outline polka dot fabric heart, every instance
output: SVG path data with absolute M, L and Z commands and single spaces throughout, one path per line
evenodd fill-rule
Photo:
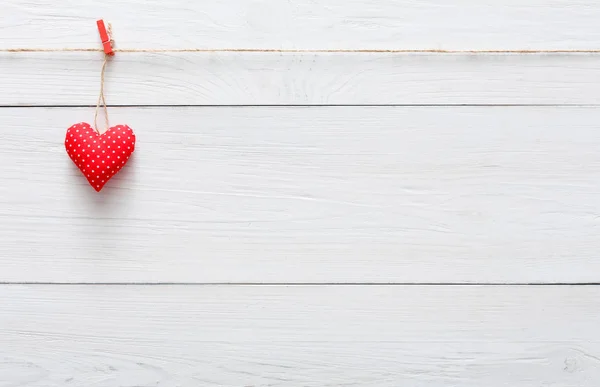
M 126 125 L 113 126 L 100 136 L 88 123 L 79 123 L 70 127 L 67 131 L 65 141 L 65 147 L 68 154 L 87 179 L 92 187 L 99 192 L 103 187 L 118 171 L 122 169 L 134 151 L 136 138 L 132 130 Z

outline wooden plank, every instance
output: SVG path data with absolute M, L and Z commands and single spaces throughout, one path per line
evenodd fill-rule
M 192 47 L 213 48 L 236 47 L 326 49 L 358 48 L 375 49 L 407 48 L 420 49 L 600 49 L 600 4 L 593 0 L 556 0 L 549 2 L 545 0 L 465 0 L 449 2 L 444 0 L 417 1 L 407 0 L 326 0 L 322 1 L 296 0 L 292 2 L 261 0 L 188 1 L 184 0 L 161 1 L 117 0 L 83 0 L 74 2 L 3 0 L 0 4 L 0 15 L 6 15 L 1 24 L 0 48 L 34 47 L 58 48 L 67 47 L 96 47 L 100 44 L 94 20 L 101 17 L 113 23 L 116 41 L 120 48 L 185 48 Z
M 600 337 L 597 329 L 600 324 L 600 291 L 598 287 L 430 286 L 250 286 L 27 286 L 1 286 L 0 291 L 0 368 L 3 386 L 129 386 L 133 385 L 222 386 L 400 386 L 436 387 L 440 386 L 489 387 L 569 386 L 596 387 L 600 376 Z
M 379 283 L 496 282 L 599 282 L 600 156 L 600 109 L 576 107 L 277 107 L 265 108 L 111 108 L 112 123 L 128 123 L 137 133 L 136 153 L 125 171 L 113 179 L 98 195 L 66 156 L 62 140 L 68 125 L 93 118 L 93 108 L 0 108 L 3 136 L 0 146 L 0 257 L 0 281 L 103 282 L 375 282 Z
M 111 105 L 277 105 L 300 104 L 314 105 L 333 104 L 546 104 L 600 104 L 600 55 L 510 55 L 332 54 L 196 53 L 192 54 L 120 54 L 110 62 L 106 77 L 107 100 Z M 102 58 L 100 53 L 0 53 L 0 84 L 12 92 L 0 93 L 0 105 L 95 105 L 98 95 Z

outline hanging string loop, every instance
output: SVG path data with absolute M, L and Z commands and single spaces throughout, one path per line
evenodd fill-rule
M 104 93 L 105 73 L 106 67 L 108 62 L 111 55 L 104 53 L 104 59 L 103 64 L 101 70 L 101 74 L 100 91 L 95 111 L 94 122 L 94 128 L 98 134 L 101 134 L 98 128 L 97 123 L 97 119 L 100 107 L 101 105 L 104 111 L 105 121 L 106 126 L 105 131 L 109 129 L 109 120 L 107 107 Z M 107 30 L 111 46 L 114 45 L 114 41 L 112 37 L 112 27 L 109 22 Z

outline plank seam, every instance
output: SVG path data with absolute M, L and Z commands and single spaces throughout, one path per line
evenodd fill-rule
M 212 282 L 208 283 L 200 282 L 63 282 L 27 281 L 2 281 L 0 286 L 21 285 L 34 285 L 81 286 L 493 286 L 497 287 L 508 286 L 600 286 L 600 282 L 517 282 L 513 283 L 507 282 L 442 282 L 386 283 L 366 282 L 318 282 L 314 283 L 308 282 L 269 282 L 265 283 L 255 282 Z
M 233 108 L 272 107 L 276 108 L 297 107 L 315 108 L 322 107 L 430 107 L 434 108 L 439 107 L 571 107 L 594 108 L 600 107 L 600 104 L 219 104 L 164 104 L 150 105 L 146 104 L 140 105 L 126 104 L 128 105 L 107 105 L 108 108 L 171 108 L 178 107 Z M 97 105 L 0 105 L 0 108 L 95 108 Z

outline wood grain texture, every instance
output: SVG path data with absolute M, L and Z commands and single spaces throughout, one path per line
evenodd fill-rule
M 58 2 L 49 0 L 3 0 L 0 4 L 0 15 L 5 16 L 0 25 L 0 47 L 95 47 L 99 41 L 94 21 L 100 16 L 113 23 L 117 43 L 119 48 L 181 48 L 194 47 L 213 48 L 236 47 L 332 49 L 351 48 L 472 49 L 553 49 L 557 48 L 584 49 L 600 49 L 600 4 L 593 0 L 502 0 L 462 0 L 450 2 L 443 0 L 418 1 L 406 0 L 326 0 L 322 1 L 304 0 L 287 1 L 253 0 L 196 1 L 172 0 L 167 2 L 160 0 L 71 0 Z
M 0 146 L 0 235 L 0 281 L 103 282 L 399 282 L 403 283 L 472 282 L 599 282 L 600 156 L 600 109 L 565 107 L 267 107 L 182 108 L 111 108 L 112 124 L 125 123 L 135 129 L 138 139 L 132 163 L 98 194 L 91 189 L 64 152 L 63 137 L 68 125 L 93 118 L 93 108 L 0 108 L 4 136 Z
M 197 53 L 193 54 L 120 54 L 110 61 L 106 77 L 107 102 L 112 105 L 278 105 L 301 104 L 313 105 L 334 104 L 554 104 L 600 104 L 600 55 L 478 55 L 338 54 Z M 98 96 L 102 53 L 0 53 L 0 85 L 13 92 L 0 93 L 0 105 L 95 105 Z
M 276 54 L 270 53 L 118 54 L 107 71 L 107 95 L 110 105 L 145 106 L 110 109 L 112 122 L 130 124 L 138 136 L 137 150 L 128 167 L 97 195 L 73 165 L 63 149 L 63 133 L 72 123 L 92 120 L 102 56 L 98 53 L 0 53 L 0 387 L 268 386 L 477 387 L 597 387 L 600 383 L 600 286 L 513 285 L 527 283 L 600 283 L 600 130 L 600 63 L 598 54 L 461 55 L 345 53 Z M 236 48 L 325 50 L 378 49 L 515 50 L 600 49 L 600 3 L 591 0 L 421 1 L 404 0 L 184 1 L 132 0 L 0 1 L 0 49 L 24 47 L 51 48 L 100 48 L 94 21 L 100 16 L 113 23 L 118 49 Z M 502 283 L 506 286 L 427 285 L 423 284 Z M 51 285 L 21 285 L 40 281 Z M 312 105 L 267 107 L 257 105 Z
M 600 343 L 597 330 L 600 325 L 600 289 L 596 287 L 392 286 L 80 286 L 1 286 L 0 295 L 0 387 L 22 387 L 94 386 L 98 387 L 153 386 L 389 386 L 407 385 L 421 387 L 458 386 L 470 387 L 531 386 L 563 387 L 567 386 L 596 387 L 600 378 Z

